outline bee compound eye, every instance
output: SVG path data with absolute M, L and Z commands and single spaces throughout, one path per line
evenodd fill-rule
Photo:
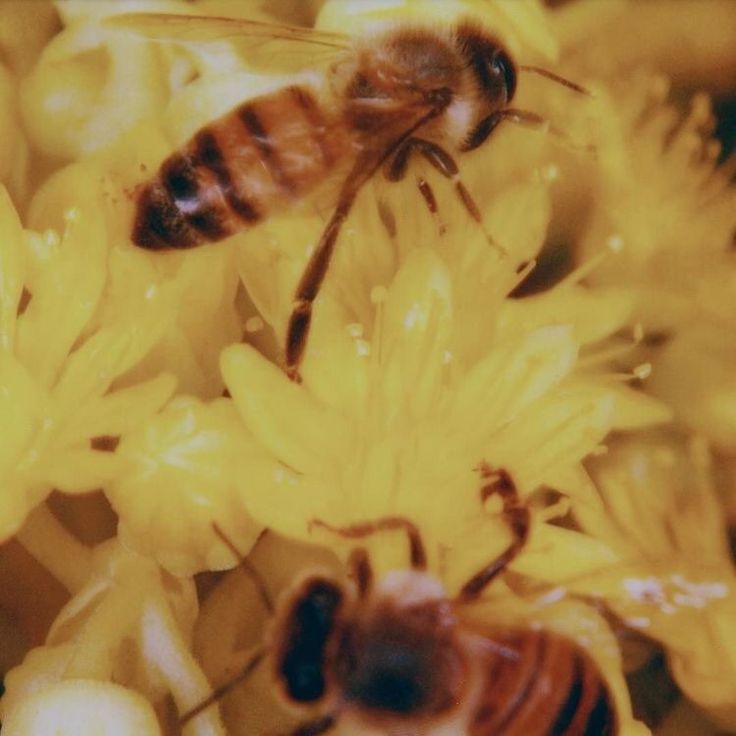
M 516 88 L 516 66 L 510 55 L 497 40 L 480 32 L 474 26 L 461 31 L 462 47 L 470 68 L 474 71 L 481 93 L 492 108 L 496 109 L 506 104 L 513 98 Z
M 294 593 L 293 598 L 281 625 L 281 629 L 274 647 L 278 678 L 282 683 L 289 697 L 300 703 L 314 703 L 325 695 L 327 685 L 323 669 L 329 640 L 333 633 L 343 599 L 342 590 L 337 584 L 327 578 L 315 577 L 306 580 Z
M 498 79 L 502 81 L 506 94 L 506 102 L 508 102 L 513 98 L 516 87 L 516 73 L 515 66 L 510 56 L 504 50 L 497 50 L 491 58 L 490 63 L 493 75 Z

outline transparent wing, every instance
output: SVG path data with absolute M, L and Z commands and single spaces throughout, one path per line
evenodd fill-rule
M 130 13 L 108 17 L 104 20 L 106 24 L 122 29 L 127 29 L 150 39 L 191 43 L 222 40 L 251 39 L 266 42 L 271 40 L 290 41 L 342 50 L 349 48 L 351 38 L 344 34 L 321 31 L 309 28 L 277 24 L 238 18 L 156 13 Z
M 344 34 L 246 19 L 208 16 L 146 13 L 131 13 L 107 17 L 103 22 L 109 27 L 130 32 L 155 41 L 172 42 L 190 46 L 223 41 L 233 44 L 251 63 L 273 67 L 322 65 L 343 54 L 350 48 L 350 37 Z

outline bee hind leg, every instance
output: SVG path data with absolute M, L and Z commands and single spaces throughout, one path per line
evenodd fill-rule
M 312 305 L 318 294 L 327 273 L 340 231 L 345 223 L 361 188 L 373 175 L 380 163 L 376 164 L 374 155 L 370 150 L 358 159 L 342 185 L 335 209 L 327 223 L 297 285 L 286 334 L 286 375 L 293 381 L 301 383 L 299 368 L 307 341 L 307 337 L 312 320 Z
M 313 303 L 317 296 L 329 267 L 339 233 L 353 206 L 355 199 L 363 184 L 369 179 L 373 172 L 367 168 L 368 162 L 360 158 L 344 183 L 335 209 L 323 231 L 297 286 L 287 328 L 285 353 L 286 373 L 291 380 L 300 383 L 301 379 L 298 369 L 306 346 L 311 320 Z

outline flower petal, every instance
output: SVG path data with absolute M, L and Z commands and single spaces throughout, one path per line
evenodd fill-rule
M 12 347 L 14 341 L 17 313 L 24 280 L 23 231 L 19 220 L 6 189 L 0 183 L 0 351 Z
M 143 697 L 134 691 L 113 683 L 93 680 L 75 679 L 44 685 L 18 703 L 3 720 L 3 731 L 10 736 L 35 736 L 52 733 L 56 736 L 145 736 L 159 736 L 160 730 L 153 706 Z
M 248 345 L 234 345 L 222 351 L 221 362 L 223 376 L 243 421 L 255 437 L 284 464 L 300 472 L 318 472 L 331 457 L 343 455 L 349 448 L 353 433 L 345 419 L 333 410 L 321 404 L 302 388 L 291 382 L 281 370 L 267 361 Z
M 230 400 L 220 399 L 207 405 L 188 397 L 178 397 L 158 415 L 123 437 L 115 455 L 126 467 L 108 485 L 108 496 L 120 517 L 121 535 L 131 547 L 155 558 L 167 569 L 177 575 L 190 575 L 205 569 L 230 567 L 237 563 L 230 551 L 223 548 L 213 531 L 213 523 L 217 524 L 243 554 L 247 553 L 262 529 L 251 520 L 242 503 L 242 486 L 248 487 L 252 480 L 251 463 L 256 461 L 260 453 L 243 427 Z
M 102 292 L 106 277 L 106 237 L 101 202 L 97 211 L 91 206 L 81 214 L 79 210 L 70 211 L 67 227 L 60 246 L 46 266 L 36 284 L 29 305 L 18 321 L 17 352 L 20 359 L 35 375 L 40 385 L 47 387 L 54 381 L 66 356 L 91 318 Z

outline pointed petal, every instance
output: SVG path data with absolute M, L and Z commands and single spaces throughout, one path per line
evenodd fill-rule
M 381 368 L 378 378 L 385 405 L 395 411 L 404 406 L 415 416 L 423 416 L 435 403 L 438 389 L 445 371 L 447 349 L 452 328 L 452 296 L 449 276 L 441 260 L 428 249 L 417 249 L 410 254 L 391 285 L 384 307 L 380 336 L 374 336 L 372 350 Z
M 450 418 L 455 426 L 472 426 L 477 435 L 484 436 L 509 422 L 566 377 L 573 368 L 577 355 L 577 343 L 574 339 L 572 331 L 567 325 L 539 329 L 494 348 L 481 362 L 471 369 L 453 397 Z
M 344 457 L 349 451 L 353 433 L 349 423 L 340 414 L 317 401 L 303 388 L 291 382 L 281 370 L 267 361 L 248 345 L 232 345 L 221 353 L 221 366 L 225 381 L 243 420 L 254 436 L 260 441 L 283 463 L 300 472 L 320 472 L 331 463 L 333 457 Z
M 29 305 L 18 321 L 18 354 L 23 363 L 31 369 L 41 386 L 49 387 L 55 379 L 72 347 L 91 318 L 99 300 L 106 277 L 106 233 L 101 213 L 88 208 L 83 216 L 77 211 L 71 212 L 67 229 L 59 248 L 47 264 L 36 284 Z
M 14 343 L 18 306 L 23 287 L 24 271 L 23 241 L 24 237 L 21 224 L 5 188 L 0 183 L 0 350 L 11 348 Z

